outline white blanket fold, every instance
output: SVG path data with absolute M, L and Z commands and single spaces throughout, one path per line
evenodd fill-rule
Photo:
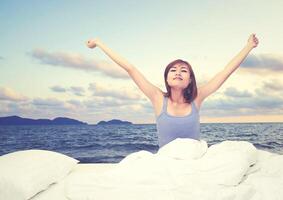
M 82 174 L 78 174 L 67 180 L 65 187 L 66 191 L 66 196 L 72 200 L 119 199 L 141 199 L 145 200 L 154 199 L 172 200 L 193 199 L 235 199 L 239 200 L 244 199 L 251 199 L 255 197 L 256 191 L 252 184 L 242 184 L 251 173 L 251 175 L 260 170 L 260 166 L 256 165 L 258 158 L 258 151 L 251 143 L 243 141 L 226 141 L 213 145 L 208 148 L 206 142 L 189 139 L 177 139 L 162 147 L 156 154 L 144 150 L 130 154 L 112 169 L 104 173 L 98 175 Z

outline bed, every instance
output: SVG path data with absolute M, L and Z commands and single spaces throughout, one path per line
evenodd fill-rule
M 88 173 L 91 174 L 99 173 L 108 171 L 112 168 L 118 164 L 110 164 L 112 163 L 103 164 L 97 163 L 99 164 L 77 164 L 77 165 L 71 173 L 58 183 L 53 184 L 51 185 L 45 190 L 37 194 L 29 200 L 68 200 L 68 199 L 65 195 L 65 182 L 73 176 L 71 175 L 76 175 Z
M 226 141 L 207 147 L 206 141 L 197 141 L 189 139 L 177 139 L 163 147 L 155 154 L 144 150 L 132 153 L 126 157 L 119 163 L 81 164 L 76 160 L 67 156 L 58 153 L 41 150 L 31 150 L 11 153 L 14 155 L 5 155 L 0 157 L 0 199 L 35 200 L 61 200 L 130 199 L 161 199 L 165 200 L 200 199 L 206 200 L 211 199 L 259 200 L 263 199 L 276 200 L 283 199 L 283 155 L 272 153 L 257 149 L 250 143 L 245 141 Z M 25 168 L 19 166 L 26 163 L 34 163 Z

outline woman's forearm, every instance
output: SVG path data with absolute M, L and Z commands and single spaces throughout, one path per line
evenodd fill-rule
M 246 45 L 231 61 L 227 64 L 224 70 L 225 72 L 226 70 L 226 73 L 230 74 L 236 70 L 244 60 L 252 49 L 254 48 L 248 45 Z
M 227 64 L 224 70 L 223 70 L 225 74 L 229 76 L 232 73 L 237 69 L 247 56 L 252 49 L 256 47 L 257 47 L 258 43 L 258 39 L 255 35 L 254 33 L 250 35 L 246 45 L 231 61 Z
M 123 58 L 108 47 L 101 41 L 99 40 L 97 40 L 96 43 L 97 46 L 106 54 L 116 63 L 128 72 L 133 68 L 133 65 L 131 64 Z

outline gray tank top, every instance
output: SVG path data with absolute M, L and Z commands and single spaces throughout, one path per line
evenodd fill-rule
M 157 133 L 159 146 L 160 148 L 164 145 L 168 143 L 177 138 L 190 138 L 198 140 L 200 139 L 200 131 L 199 112 L 196 106 L 194 100 L 191 105 L 192 105 L 191 113 L 186 115 L 187 116 L 173 116 L 167 113 L 167 106 L 168 98 L 164 96 L 163 101 L 163 106 L 162 111 L 159 116 L 156 117 Z

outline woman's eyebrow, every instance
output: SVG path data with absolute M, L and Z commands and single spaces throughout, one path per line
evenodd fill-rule
M 188 70 L 188 68 L 186 67 L 181 67 L 182 70 L 183 68 Z M 173 68 L 178 68 L 176 67 L 170 67 Z

